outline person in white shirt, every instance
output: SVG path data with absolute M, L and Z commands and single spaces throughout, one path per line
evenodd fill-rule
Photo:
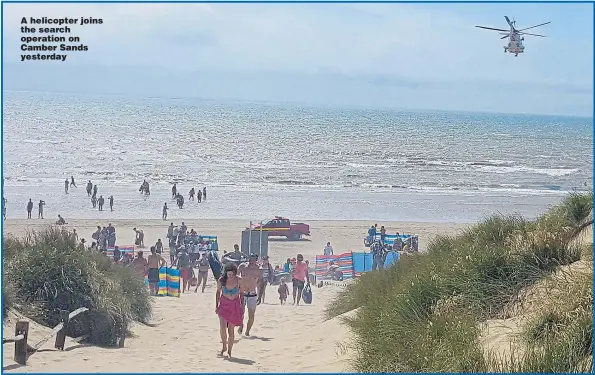
M 330 242 L 327 242 L 326 247 L 324 249 L 324 255 L 333 255 L 333 249 Z

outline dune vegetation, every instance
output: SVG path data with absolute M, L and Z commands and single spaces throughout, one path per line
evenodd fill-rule
M 30 233 L 23 239 L 9 236 L 4 238 L 4 283 L 3 287 L 4 317 L 7 309 L 12 308 L 31 319 L 46 326 L 53 327 L 59 323 L 61 310 L 72 311 L 84 306 L 90 310 L 75 317 L 71 322 L 67 334 L 72 337 L 86 336 L 89 343 L 106 346 L 115 346 L 133 321 L 147 321 L 151 315 L 152 305 L 143 279 L 131 269 L 113 265 L 104 255 L 90 252 L 79 245 L 69 232 L 62 228 L 50 228 L 43 231 Z
M 386 270 L 367 273 L 352 284 L 332 302 L 326 312 L 329 318 L 358 309 L 346 322 L 354 334 L 353 341 L 347 344 L 354 352 L 350 366 L 356 372 L 592 372 L 593 334 L 593 292 L 592 239 L 582 233 L 592 227 L 593 194 L 573 193 L 538 219 L 529 221 L 517 216 L 492 216 L 457 236 L 436 238 L 429 245 L 426 253 L 402 257 L 396 265 Z M 509 338 L 496 346 L 490 341 L 495 331 Z

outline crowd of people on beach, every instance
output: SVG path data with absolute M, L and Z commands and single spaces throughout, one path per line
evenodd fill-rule
M 261 258 L 256 254 L 245 255 L 236 243 L 232 252 L 225 251 L 221 261 L 223 271 L 217 281 L 216 301 L 215 310 L 220 320 L 220 333 L 223 345 L 219 354 L 231 356 L 236 332 L 248 336 L 254 324 L 257 306 L 265 302 L 267 286 L 278 282 L 277 291 L 280 304 L 286 304 L 288 298 L 293 297 L 293 304 L 297 305 L 306 300 L 306 290 L 310 288 L 311 277 L 309 264 L 300 253 L 282 266 L 272 266 L 267 255 Z M 183 221 L 178 227 L 171 222 L 166 233 L 169 244 L 169 263 L 163 256 L 165 251 L 163 242 L 159 239 L 150 249 L 150 254 L 146 257 L 143 251 L 138 251 L 135 257 L 120 253 L 116 241 L 116 230 L 110 223 L 105 227 L 98 227 L 92 236 L 94 241 L 90 249 L 96 249 L 103 253 L 110 248 L 114 251 L 112 259 L 115 264 L 135 269 L 139 275 L 148 279 L 150 294 L 155 296 L 159 295 L 160 269 L 165 266 L 175 267 L 180 270 L 180 293 L 190 292 L 194 287 L 194 294 L 200 289 L 204 293 L 212 265 L 209 259 L 209 252 L 218 250 L 217 243 L 204 239 L 193 229 L 189 229 Z M 280 271 L 284 276 L 278 280 L 274 279 Z M 291 292 L 288 284 L 291 279 Z M 135 228 L 137 234 L 142 232 Z
M 87 196 L 91 199 L 92 208 L 104 211 L 104 207 L 106 203 L 106 199 L 102 195 L 98 195 L 98 185 L 89 180 L 86 185 Z M 207 199 L 207 187 L 195 190 L 194 187 L 189 190 L 189 200 L 194 201 L 196 196 L 196 200 L 199 204 Z M 178 192 L 177 182 L 172 185 L 172 196 L 179 208 L 183 208 L 184 202 L 184 196 Z M 64 190 L 65 194 L 69 194 L 73 188 L 78 188 L 73 175 L 69 178 L 65 179 L 64 184 Z M 26 205 L 27 215 L 27 219 L 32 219 L 34 203 L 31 197 Z M 150 187 L 148 182 L 144 180 L 139 189 L 141 194 L 150 195 Z M 45 201 L 41 200 L 37 203 L 38 209 L 38 219 L 44 219 L 44 211 Z M 3 197 L 2 202 L 2 216 L 6 221 L 7 215 L 7 206 L 8 200 Z M 109 210 L 113 212 L 115 198 L 111 194 L 107 199 Z M 162 210 L 162 219 L 167 221 L 167 213 L 169 209 L 166 202 Z M 62 215 L 58 215 L 57 225 L 62 225 L 67 224 L 61 216 Z

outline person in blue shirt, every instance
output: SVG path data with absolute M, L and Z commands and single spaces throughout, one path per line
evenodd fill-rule
M 384 245 L 380 242 L 378 241 L 374 241 L 371 246 L 371 248 L 373 255 L 373 264 L 372 269 L 373 271 L 377 269 L 383 269 L 385 258 L 386 253 Z
M 369 245 L 370 243 L 371 245 L 374 240 L 376 235 L 376 230 L 375 226 L 371 226 L 368 231 L 368 241 Z

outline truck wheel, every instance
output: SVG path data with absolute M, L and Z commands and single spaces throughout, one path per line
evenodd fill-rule
M 302 235 L 298 233 L 294 233 L 287 237 L 290 238 L 288 239 L 294 240 L 296 241 L 301 239 Z

